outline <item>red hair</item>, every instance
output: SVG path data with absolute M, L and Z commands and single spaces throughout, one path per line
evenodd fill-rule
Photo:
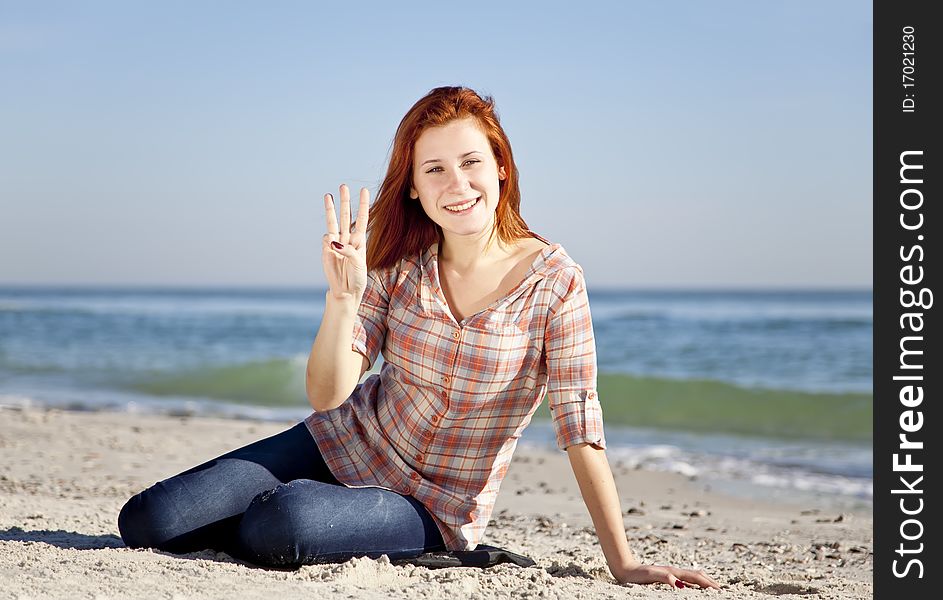
M 500 124 L 493 98 L 489 96 L 481 97 L 473 90 L 463 87 L 439 87 L 432 90 L 412 106 L 398 126 L 393 142 L 388 170 L 370 210 L 370 222 L 368 226 L 367 257 L 368 270 L 393 266 L 404 257 L 418 254 L 433 243 L 442 241 L 442 229 L 426 215 L 419 201 L 409 198 L 415 143 L 427 128 L 445 125 L 452 121 L 472 117 L 488 139 L 497 164 L 504 167 L 506 178 L 499 182 L 499 198 L 491 237 L 497 234 L 502 241 L 509 243 L 528 236 L 528 227 L 519 213 L 520 197 L 518 174 L 508 138 Z

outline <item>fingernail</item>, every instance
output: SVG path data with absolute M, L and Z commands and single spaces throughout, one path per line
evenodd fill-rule
M 682 581 L 678 580 L 676 580 L 675 583 L 676 587 L 681 588 L 685 588 L 685 586 Z
M 343 244 L 339 243 L 335 241 L 332 241 L 331 243 L 336 249 L 340 250 L 344 248 Z

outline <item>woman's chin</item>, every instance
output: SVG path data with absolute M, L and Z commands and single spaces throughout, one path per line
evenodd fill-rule
M 463 223 L 459 224 L 451 223 L 441 226 L 444 232 L 458 236 L 475 236 L 487 233 L 486 229 L 490 231 L 488 223 L 476 219 L 474 222 Z

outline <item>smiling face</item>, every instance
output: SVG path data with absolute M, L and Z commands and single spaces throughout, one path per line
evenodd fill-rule
M 413 160 L 413 185 L 410 189 L 410 198 L 419 199 L 426 215 L 446 232 L 460 235 L 489 234 L 491 229 L 500 194 L 499 181 L 506 178 L 505 168 L 497 164 L 488 139 L 471 118 L 452 121 L 444 126 L 427 128 L 420 136 L 415 144 Z M 455 207 L 465 209 L 456 212 Z

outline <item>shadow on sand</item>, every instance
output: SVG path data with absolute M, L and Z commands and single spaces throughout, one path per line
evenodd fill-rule
M 125 546 L 121 538 L 115 535 L 90 535 L 62 530 L 37 530 L 29 531 L 15 526 L 0 532 L 0 541 L 40 542 L 64 549 L 78 549 L 83 550 L 113 548 L 120 548 Z

